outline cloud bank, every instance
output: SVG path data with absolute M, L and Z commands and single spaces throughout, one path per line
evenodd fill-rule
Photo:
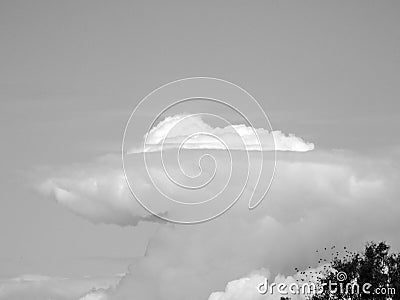
M 150 130 L 144 137 L 144 144 L 127 152 L 131 153 L 160 151 L 163 149 L 177 148 L 190 149 L 217 149 L 222 150 L 228 148 L 232 150 L 265 151 L 272 151 L 275 149 L 279 151 L 285 151 L 306 152 L 314 149 L 314 144 L 307 142 L 293 134 L 286 135 L 280 131 L 275 131 L 271 132 L 265 129 L 261 128 L 256 129 L 243 124 L 235 125 L 229 125 L 222 128 L 211 126 L 204 121 L 201 115 L 174 115 L 176 116 L 167 117 Z
M 89 290 L 98 291 L 104 291 L 112 286 L 115 286 L 124 274 L 111 275 L 113 276 L 95 277 L 68 278 L 58 277 L 51 277 L 34 274 L 32 275 L 23 275 L 17 278 L 5 279 L 0 279 L 0 299 L 9 300 L 22 300 L 43 299 L 66 300 L 76 300 L 86 296 L 84 296 Z M 89 300 L 90 298 L 84 299 Z M 90 299 L 95 300 L 95 298 Z M 100 300 L 101 298 L 96 299 Z
M 150 214 L 138 204 L 138 203 L 132 196 L 126 184 L 125 178 L 121 168 L 121 158 L 117 155 L 108 155 L 95 159 L 93 162 L 73 165 L 74 166 L 56 168 L 50 171 L 47 175 L 42 174 L 37 176 L 46 176 L 46 178 L 35 184 L 35 188 L 41 193 L 56 200 L 60 204 L 64 206 L 74 213 L 85 218 L 94 223 L 116 224 L 122 226 L 136 226 L 139 222 L 144 221 L 158 222 L 162 220 Z M 142 181 L 143 188 L 146 188 L 148 183 Z
M 400 249 L 400 239 L 398 235 L 398 217 L 400 210 L 398 182 L 400 175 L 397 165 L 389 161 L 360 157 L 345 152 L 312 152 L 304 154 L 288 152 L 279 156 L 276 178 L 267 199 L 255 210 L 249 212 L 246 201 L 240 201 L 224 215 L 210 222 L 189 226 L 162 224 L 149 246 L 145 256 L 130 268 L 129 272 L 119 283 L 116 288 L 101 293 L 102 299 L 120 299 L 171 300 L 236 299 L 234 295 L 243 295 L 243 299 L 260 299 L 250 291 L 247 297 L 248 290 L 255 281 L 247 275 L 266 268 L 274 279 L 277 274 L 294 275 L 294 266 L 302 269 L 318 265 L 314 250 L 334 244 L 356 249 L 369 240 L 385 240 Z M 76 165 L 70 168 L 59 170 L 42 182 L 45 191 L 63 205 L 89 220 L 132 225 L 148 215 L 130 196 L 120 179 L 120 167 L 116 157 L 106 157 L 89 164 Z M 143 178 L 143 182 L 138 183 L 148 197 L 155 197 L 150 183 L 144 179 L 145 170 L 137 169 L 138 178 Z

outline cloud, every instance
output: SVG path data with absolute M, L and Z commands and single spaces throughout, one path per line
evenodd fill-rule
M 130 225 L 134 226 L 143 221 L 159 222 L 163 220 L 146 211 L 131 194 L 126 182 L 124 173 L 121 166 L 121 157 L 117 154 L 109 154 L 88 163 L 84 163 L 50 169 L 47 173 L 38 176 L 43 179 L 36 182 L 36 189 L 45 195 L 51 197 L 74 213 L 85 218 L 94 223 L 117 224 L 123 226 Z M 168 144 L 167 148 L 175 147 L 181 141 L 195 132 L 206 132 L 217 137 L 227 143 L 229 149 L 240 150 L 246 147 L 251 150 L 261 150 L 258 143 L 257 134 L 260 139 L 262 149 L 273 149 L 273 135 L 277 143 L 278 149 L 292 151 L 307 151 L 313 149 L 314 145 L 292 135 L 287 136 L 277 130 L 272 134 L 263 129 L 253 129 L 244 125 L 235 125 L 222 128 L 213 128 L 204 122 L 200 116 L 182 115 L 172 117 L 168 117 L 151 130 L 147 136 L 148 142 L 145 151 L 150 152 L 158 151 L 164 138 Z M 180 214 L 186 215 L 184 211 L 177 212 L 171 203 L 166 203 L 160 193 L 168 194 L 186 201 L 190 199 L 198 199 L 198 196 L 188 196 L 187 192 L 180 189 L 170 181 L 165 172 L 153 157 L 149 159 L 156 164 L 144 165 L 142 153 L 133 153 L 127 157 L 126 169 L 130 180 L 131 187 L 137 199 L 146 199 L 154 203 L 158 214 L 175 216 Z M 183 145 L 194 152 L 188 155 L 195 158 L 196 152 L 205 148 L 219 150 L 222 144 L 209 136 L 198 135 Z M 219 176 L 231 177 L 223 167 L 229 165 L 219 157 L 226 151 L 216 151 L 216 160 L 219 164 L 218 171 Z M 265 174 L 256 168 L 250 168 L 249 189 L 256 189 L 255 176 Z M 211 168 L 203 167 L 208 163 L 203 161 L 197 165 L 184 163 L 185 170 L 191 170 L 195 172 L 199 167 L 207 173 Z M 234 177 L 238 177 L 248 167 L 241 162 L 233 162 Z M 180 182 L 188 181 L 188 177 L 173 165 L 171 174 L 178 174 Z M 215 203 L 231 202 L 234 198 L 232 192 L 222 196 Z M 197 194 L 206 195 L 215 194 L 215 186 L 208 190 L 202 190 Z M 228 185 L 232 188 L 241 187 L 237 179 L 233 178 L 234 183 Z M 256 154 L 249 155 L 256 158 L 248 162 L 254 165 L 258 164 Z M 217 178 L 214 182 L 221 185 L 223 181 Z M 158 194 L 155 188 L 155 182 L 160 188 Z M 236 158 L 242 154 L 232 154 Z
M 268 269 L 272 276 L 279 274 L 292 275 L 294 266 L 304 270 L 308 266 L 316 266 L 315 250 L 334 244 L 355 249 L 362 247 L 365 241 L 383 239 L 400 248 L 400 239 L 398 235 L 398 217 L 400 210 L 398 182 L 400 178 L 400 171 L 389 161 L 359 156 L 345 152 L 322 152 L 314 151 L 307 153 L 286 152 L 279 155 L 276 177 L 267 198 L 256 210 L 248 211 L 246 201 L 240 201 L 225 214 L 210 222 L 189 226 L 162 224 L 149 245 L 145 256 L 131 267 L 128 274 L 120 281 L 116 288 L 107 291 L 107 299 L 137 299 L 152 300 L 207 299 L 217 291 L 225 291 L 215 295 L 227 298 L 232 292 L 252 281 L 244 280 L 235 281 L 253 274 L 252 270 Z M 125 188 L 120 189 L 120 168 L 116 158 L 100 159 L 88 164 L 78 164 L 69 168 L 60 170 L 42 182 L 53 182 L 50 189 L 58 202 L 90 220 L 113 222 L 117 224 L 135 224 L 136 220 L 149 216 L 131 197 Z M 150 199 L 156 196 L 150 182 L 146 178 L 146 169 L 133 168 L 141 182 L 137 184 Z M 183 169 L 192 163 L 196 151 L 189 151 L 187 160 L 182 161 Z M 74 196 L 73 201 L 68 197 L 56 195 L 56 186 Z M 237 161 L 237 165 L 240 170 L 246 165 L 246 161 Z M 90 183 L 94 178 L 98 184 L 97 190 Z M 156 164 L 153 171 L 164 172 Z M 227 282 L 235 282 L 227 287 Z M 247 192 L 252 190 L 250 183 Z M 235 186 L 237 182 L 230 183 Z
M 228 282 L 224 291 L 213 292 L 207 300 L 279 300 L 283 297 L 287 297 L 294 300 L 304 300 L 309 299 L 309 295 L 306 293 L 313 293 L 312 288 L 315 287 L 314 293 L 319 288 L 317 279 L 320 278 L 319 272 L 323 271 L 324 266 L 321 267 L 299 271 L 291 276 L 287 276 L 279 274 L 273 279 L 270 273 L 265 269 L 257 270 L 244 277 Z M 278 290 L 278 285 L 282 283 L 281 291 Z M 259 290 L 261 285 L 261 294 Z M 268 291 L 266 288 L 268 285 Z M 273 287 L 271 286 L 277 284 Z
M 185 149 L 218 149 L 222 150 L 228 148 L 232 150 L 271 151 L 275 149 L 279 151 L 287 151 L 306 152 L 314 149 L 314 144 L 307 142 L 293 134 L 286 135 L 280 131 L 275 131 L 271 132 L 265 129 L 261 128 L 256 129 L 243 124 L 237 125 L 230 125 L 220 128 L 211 126 L 204 121 L 200 115 L 176 115 L 171 117 L 167 117 L 150 130 L 144 137 L 144 144 L 127 152 L 131 153 L 160 151 L 164 149 L 179 148 L 180 146 Z
M 92 290 L 104 290 L 116 285 L 121 278 L 122 274 L 112 276 L 96 277 L 62 278 L 64 277 L 51 277 L 35 274 L 31 275 L 23 275 L 16 278 L 4 279 L 0 280 L 0 299 L 14 300 L 50 299 L 59 300 L 77 300 L 85 294 Z M 87 298 L 91 300 L 96 298 Z
M 89 292 L 89 293 L 81 297 L 79 300 L 107 300 L 108 296 L 108 294 L 106 290 L 102 289 L 97 289 L 99 290 Z
M 173 300 L 182 299 L 207 299 L 216 291 L 224 290 L 227 282 L 243 278 L 251 271 L 266 268 L 273 274 L 280 274 L 292 275 L 294 267 L 305 268 L 318 265 L 315 250 L 334 244 L 357 249 L 367 241 L 373 239 L 385 239 L 400 247 L 400 242 L 397 232 L 397 217 L 400 212 L 399 191 L 396 183 L 399 178 L 398 170 L 391 168 L 387 163 L 365 158 L 358 158 L 350 154 L 316 153 L 301 157 L 297 154 L 288 154 L 278 162 L 278 172 L 270 194 L 260 207 L 249 213 L 246 203 L 240 202 L 224 215 L 210 222 L 193 226 L 162 226 L 148 248 L 148 255 L 132 268 L 129 273 L 109 295 L 109 299 L 127 299 L 135 297 L 148 300 L 159 299 Z M 237 290 L 244 287 L 243 296 L 253 280 L 240 280 L 231 284 L 223 294 L 213 294 L 214 298 L 218 296 L 222 299 L 234 299 L 233 294 L 243 295 Z
M 92 163 L 75 164 L 69 167 L 61 167 L 52 169 L 38 176 L 44 178 L 35 183 L 35 187 L 40 193 L 53 198 L 60 204 L 66 207 L 74 213 L 85 218 L 94 223 L 118 224 L 122 226 L 131 225 L 135 226 L 142 221 L 160 222 L 162 220 L 150 214 L 142 208 L 132 196 L 126 184 L 125 178 L 121 166 L 121 158 L 117 155 L 108 155 L 95 159 Z M 142 181 L 141 185 L 146 188 L 147 183 Z
M 265 270 L 260 270 L 252 273 L 245 277 L 229 282 L 226 287 L 225 291 L 221 292 L 214 292 L 210 295 L 209 300 L 257 300 L 268 299 L 267 297 L 259 293 L 257 289 L 258 285 L 263 282 L 265 278 L 269 278 L 270 274 Z

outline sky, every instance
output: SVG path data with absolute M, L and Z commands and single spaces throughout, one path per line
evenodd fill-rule
M 293 275 L 291 267 L 305 261 L 314 263 L 309 251 L 333 243 L 360 248 L 370 239 L 386 239 L 396 251 L 400 249 L 398 233 L 399 191 L 398 187 L 400 146 L 398 131 L 400 127 L 400 44 L 399 3 L 395 1 L 354 1 L 350 2 L 276 1 L 190 1 L 112 1 L 0 1 L 0 131 L 2 138 L 0 206 L 0 299 L 23 299 L 34 292 L 37 298 L 80 299 L 95 287 L 104 299 L 130 299 L 132 293 L 142 299 L 189 299 L 234 300 L 226 284 L 254 274 Z M 150 92 L 168 82 L 194 76 L 219 77 L 242 87 L 256 99 L 267 114 L 273 130 L 293 144 L 285 151 L 278 151 L 275 181 L 264 203 L 251 213 L 240 203 L 220 218 L 200 225 L 180 226 L 162 222 L 150 216 L 132 196 L 122 177 L 121 146 L 125 126 L 135 106 Z M 179 130 L 168 137 L 173 147 L 177 137 L 185 137 L 198 127 L 225 138 L 238 126 L 218 129 L 204 117 L 191 118 L 186 131 Z M 133 128 L 132 147 L 142 142 L 147 129 L 145 120 L 158 114 L 157 107 L 151 105 L 140 111 Z M 165 113 L 153 130 L 165 138 L 161 126 L 189 111 Z M 246 117 L 257 122 L 255 129 L 271 138 L 265 130 L 271 129 L 258 122 L 257 111 L 248 106 Z M 143 187 L 149 184 L 143 169 L 133 164 L 131 177 L 143 179 Z M 188 171 L 200 151 L 189 149 Z M 143 197 L 148 201 L 156 198 L 153 192 L 143 189 Z M 196 147 L 205 150 L 212 142 L 200 140 Z M 335 226 L 338 219 L 347 229 L 343 235 Z M 99 184 L 99 189 L 87 190 L 90 179 Z M 248 130 L 236 137 L 255 138 Z M 129 156 L 138 162 L 143 150 Z M 209 240 L 211 233 L 225 237 L 222 242 L 216 238 Z M 293 250 L 280 253 L 278 244 Z M 171 282 L 180 282 L 188 288 L 175 287 Z M 180 194 L 166 185 L 165 189 L 175 195 Z M 249 125 L 235 119 L 235 125 Z M 247 102 L 237 102 L 246 110 Z M 308 151 L 298 152 L 298 144 Z M 239 299 L 259 299 L 251 295 Z M 272 241 L 263 236 L 269 231 Z M 68 278 L 68 284 L 62 284 L 62 278 Z M 243 168 L 241 161 L 233 167 Z M 151 289 L 151 282 L 160 288 Z

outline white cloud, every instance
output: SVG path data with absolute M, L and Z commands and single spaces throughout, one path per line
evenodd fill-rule
M 104 290 L 116 285 L 121 278 L 122 275 L 89 277 L 90 276 L 74 278 L 52 277 L 34 274 L 33 275 L 27 274 L 29 275 L 23 275 L 16 278 L 4 279 L 0 279 L 0 299 L 9 300 L 13 299 L 18 300 L 46 299 L 63 300 L 75 300 L 80 298 L 92 290 Z M 89 299 L 97 299 L 95 298 L 86 298 Z M 102 298 L 96 298 L 100 300 Z
M 361 247 L 365 241 L 383 239 L 399 247 L 400 241 L 398 234 L 398 217 L 400 210 L 398 181 L 400 177 L 399 171 L 387 162 L 364 157 L 360 158 L 345 152 L 324 153 L 316 152 L 301 154 L 290 152 L 279 155 L 276 178 L 266 199 L 256 210 L 248 211 L 246 201 L 241 201 L 225 214 L 211 222 L 190 226 L 163 224 L 149 245 L 146 256 L 133 266 L 115 289 L 108 291 L 108 299 L 138 299 L 153 300 L 208 299 L 213 292 L 226 290 L 213 295 L 231 300 L 228 296 L 241 287 L 246 288 L 248 280 L 234 281 L 247 276 L 250 271 L 266 268 L 273 274 L 293 274 L 293 267 L 305 268 L 318 265 L 313 251 L 332 244 L 343 245 L 353 248 Z M 55 186 L 74 196 L 56 195 L 57 201 L 90 220 L 105 220 L 119 224 L 135 224 L 135 219 L 147 216 L 125 190 L 120 194 L 118 175 L 120 171 L 119 164 L 112 164 L 108 158 L 109 165 L 102 160 L 89 164 L 75 165 L 72 169 L 64 170 L 46 180 L 55 183 L 50 189 L 55 194 Z M 142 168 L 132 168 L 143 181 L 139 184 L 147 197 L 155 197 Z M 93 187 L 89 178 L 96 178 L 97 188 Z M 190 158 L 186 161 L 182 161 L 183 165 L 192 163 Z M 246 162 L 238 161 L 239 167 Z M 235 282 L 226 287 L 227 282 Z
M 324 270 L 324 265 L 317 268 L 300 271 L 290 276 L 286 276 L 279 274 L 273 279 L 270 273 L 265 269 L 257 270 L 244 277 L 228 282 L 224 291 L 213 292 L 207 300 L 279 300 L 283 297 L 287 297 L 294 300 L 304 300 L 309 299 L 309 293 L 313 293 L 313 288 L 315 287 L 314 292 L 319 290 L 317 278 L 321 277 L 320 272 Z M 283 285 L 279 289 L 278 287 L 279 283 Z M 261 294 L 259 290 L 261 284 Z
M 91 163 L 74 164 L 70 166 L 54 168 L 44 175 L 39 176 L 45 178 L 36 183 L 36 188 L 43 194 L 51 197 L 74 213 L 87 219 L 94 223 L 109 223 L 121 225 L 136 225 L 141 221 L 158 222 L 162 220 L 150 214 L 140 205 L 132 195 L 127 185 L 121 165 L 121 157 L 116 154 L 111 154 L 98 158 Z M 183 139 L 194 132 L 205 131 L 215 135 L 226 141 L 230 149 L 240 149 L 240 145 L 245 145 L 251 149 L 258 149 L 256 137 L 252 129 L 243 125 L 237 125 L 233 127 L 213 128 L 208 125 L 198 116 L 192 117 L 176 116 L 165 119 L 148 133 L 148 140 L 151 145 L 146 151 L 151 152 L 158 148 L 168 132 L 173 134 L 167 137 L 168 144 L 173 147 L 177 141 Z M 161 214 L 178 214 L 171 204 L 161 200 L 160 193 L 155 192 L 154 181 L 160 187 L 161 192 L 178 197 L 182 201 L 189 199 L 197 199 L 198 196 L 188 197 L 187 190 L 184 192 L 171 182 L 165 175 L 165 171 L 158 165 L 150 164 L 149 168 L 143 164 L 143 157 L 139 154 L 129 155 L 129 165 L 126 169 L 130 180 L 131 187 L 134 191 L 137 198 L 150 200 L 157 205 L 157 212 Z M 286 136 L 277 130 L 274 135 L 281 150 L 306 151 L 314 147 L 293 135 Z M 206 147 L 219 149 L 214 140 L 203 136 L 190 141 L 187 145 L 190 149 L 194 149 Z M 263 149 L 273 146 L 273 143 L 268 145 L 272 140 L 272 135 L 263 129 L 256 129 L 262 143 Z M 249 188 L 256 186 L 255 177 L 261 171 L 256 168 L 249 168 Z M 221 178 L 226 175 L 223 167 L 227 163 L 219 158 L 222 152 L 217 151 L 216 158 L 220 164 L 217 171 Z M 233 162 L 234 177 L 241 176 L 239 171 L 246 170 L 246 166 L 240 167 L 244 162 Z M 195 172 L 199 165 L 194 166 L 190 163 L 183 163 L 185 170 L 191 170 Z M 198 191 L 202 196 L 209 195 L 216 195 L 213 189 Z M 248 164 L 256 165 L 258 159 L 254 153 Z M 178 173 L 180 183 L 188 179 L 182 172 Z M 242 185 L 235 183 L 229 183 L 229 187 L 234 189 Z M 207 160 L 202 166 L 207 171 Z M 229 197 L 224 196 L 225 202 L 231 201 Z M 171 174 L 178 174 L 173 169 Z M 219 178 L 216 183 L 223 183 Z M 237 157 L 239 153 L 232 156 Z M 151 156 L 150 160 L 155 161 Z
M 129 225 L 136 225 L 141 221 L 149 221 L 156 222 L 160 220 L 144 210 L 132 196 L 127 186 L 124 175 L 121 168 L 121 160 L 119 156 L 115 155 L 109 155 L 101 157 L 90 163 L 76 164 L 70 167 L 61 167 L 50 171 L 46 178 L 36 184 L 36 188 L 43 194 L 54 198 L 57 202 L 66 207 L 76 214 L 86 218 L 94 223 L 107 223 L 117 224 L 122 226 Z M 139 184 L 145 189 L 147 184 L 145 181 Z
M 271 132 L 265 129 L 261 128 L 256 129 L 243 124 L 235 125 L 229 125 L 222 128 L 216 127 L 214 128 L 206 123 L 200 115 L 176 115 L 171 117 L 167 117 L 150 130 L 144 137 L 143 145 L 130 150 L 129 153 L 146 152 L 151 152 L 160 151 L 164 146 L 164 149 L 177 148 L 181 146 L 185 149 L 222 149 L 239 150 L 260 151 L 271 151 L 275 149 L 281 151 L 287 151 L 306 152 L 314 149 L 314 144 L 307 142 L 293 134 L 286 135 L 280 131 L 275 131 Z
M 85 295 L 80 298 L 79 300 L 107 300 L 108 296 L 107 291 L 103 289 L 100 290 L 92 291 Z
M 272 299 L 270 298 L 266 298 L 270 295 L 265 296 L 259 293 L 257 289 L 258 285 L 264 282 L 265 278 L 269 279 L 270 275 L 266 270 L 260 270 L 253 273 L 245 277 L 229 282 L 226 287 L 225 291 L 221 292 L 214 292 L 210 295 L 209 300 L 253 300 Z
M 222 294 L 213 294 L 214 299 L 236 299 L 233 295 L 246 295 L 258 297 L 248 290 L 253 283 L 252 278 L 236 281 L 252 270 L 267 268 L 274 274 L 278 273 L 290 275 L 296 266 L 302 269 L 318 265 L 315 250 L 334 244 L 355 248 L 362 247 L 365 241 L 383 239 L 400 246 L 400 242 L 397 232 L 397 216 L 400 212 L 400 203 L 395 199 L 399 192 L 396 185 L 399 175 L 398 171 L 386 165 L 366 158 L 358 159 L 348 154 L 336 155 L 316 153 L 306 156 L 301 160 L 298 154 L 288 154 L 278 162 L 277 175 L 271 191 L 262 205 L 249 213 L 246 203 L 240 202 L 225 214 L 211 222 L 188 227 L 184 226 L 162 226 L 149 248 L 147 256 L 132 268 L 130 272 L 110 294 L 109 299 L 127 299 L 135 297 L 148 300 L 206 299 L 216 291 L 225 290 L 226 282 L 233 281 Z

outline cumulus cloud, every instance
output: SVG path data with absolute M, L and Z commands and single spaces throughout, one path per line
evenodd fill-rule
M 385 239 L 399 245 L 396 222 L 400 209 L 400 205 L 396 197 L 399 193 L 396 183 L 399 177 L 398 171 L 385 164 L 364 158 L 358 159 L 349 155 L 316 154 L 300 158 L 293 154 L 282 157 L 278 164 L 277 176 L 267 200 L 259 207 L 250 213 L 245 203 L 240 202 L 225 214 L 213 221 L 191 227 L 179 226 L 162 226 L 148 250 L 148 255 L 135 265 L 114 291 L 110 292 L 109 299 L 126 299 L 136 297 L 147 300 L 160 299 L 207 299 L 212 295 L 216 299 L 235 299 L 233 294 L 247 295 L 246 291 L 254 282 L 250 280 L 240 280 L 226 287 L 226 283 L 242 278 L 252 270 L 267 268 L 273 274 L 292 274 L 295 266 L 304 269 L 309 265 L 316 266 L 315 250 L 334 244 L 353 248 L 362 247 L 365 241 L 373 239 Z M 226 289 L 222 294 L 212 294 Z M 237 290 L 241 288 L 245 289 L 242 293 Z
M 98 223 L 117 224 L 122 226 L 129 225 L 136 225 L 142 221 L 160 222 L 161 220 L 144 210 L 131 195 L 125 180 L 121 167 L 121 158 L 117 155 L 107 155 L 96 159 L 90 163 L 77 164 L 67 167 L 61 167 L 50 170 L 43 174 L 37 175 L 44 178 L 40 181 L 35 183 L 36 189 L 43 194 L 53 198 L 60 204 L 66 207 L 74 213 L 83 217 L 94 223 Z M 147 183 L 142 181 L 141 185 L 145 190 Z
M 79 300 L 107 300 L 108 298 L 107 290 L 103 289 L 97 289 L 99 290 L 92 291 L 85 295 L 80 298 Z
M 279 151 L 287 151 L 306 152 L 314 149 L 314 144 L 307 142 L 293 134 L 286 135 L 280 131 L 271 131 L 261 128 L 256 129 L 243 124 L 233 125 L 229 125 L 222 128 L 218 127 L 213 127 L 208 124 L 202 119 L 201 115 L 176 115 L 171 117 L 167 117 L 150 130 L 144 137 L 144 144 L 129 151 L 130 153 L 143 152 L 154 152 L 163 149 L 178 148 L 180 146 L 185 149 L 222 149 L 258 151 L 271 151 L 275 149 Z
M 118 224 L 122 226 L 129 225 L 136 225 L 142 221 L 161 222 L 162 220 L 147 212 L 132 196 L 127 184 L 121 165 L 121 157 L 117 154 L 110 154 L 96 159 L 89 163 L 74 164 L 70 166 L 60 167 L 49 170 L 47 174 L 40 174 L 40 179 L 36 184 L 36 188 L 43 194 L 51 197 L 74 213 L 87 219 L 94 223 Z M 314 148 L 313 144 L 304 142 L 301 138 L 291 135 L 286 136 L 278 130 L 271 133 L 264 129 L 255 129 L 241 125 L 214 128 L 204 122 L 200 116 L 177 115 L 173 117 L 168 117 L 151 130 L 147 136 L 146 152 L 159 151 L 164 138 L 168 148 L 174 147 L 193 133 L 205 132 L 215 136 L 227 143 L 229 149 L 238 150 L 246 148 L 250 150 L 273 150 L 273 137 L 279 150 L 298 151 L 307 151 Z M 143 157 L 138 153 L 132 153 L 128 158 L 130 168 L 126 167 L 129 178 L 135 178 L 130 184 L 137 198 L 150 199 L 154 202 L 161 198 L 159 194 L 154 191 L 154 181 L 149 176 L 154 178 L 161 187 L 162 192 L 176 197 L 180 197 L 185 201 L 189 199 L 194 199 L 198 197 L 189 197 L 170 182 L 163 171 L 158 165 L 147 168 L 143 163 Z M 184 147 L 195 151 L 205 149 L 221 150 L 221 143 L 210 136 L 199 135 L 187 140 Z M 176 213 L 170 204 L 161 201 L 157 208 L 159 215 L 164 215 Z M 234 176 L 238 177 L 247 167 L 234 162 Z M 256 184 L 251 182 L 260 171 L 253 167 L 250 171 L 250 181 L 249 189 L 255 188 Z M 228 164 L 217 156 L 219 164 L 218 175 L 225 172 L 222 167 Z M 186 163 L 185 170 L 194 170 L 200 166 Z M 180 171 L 180 178 L 183 182 L 189 178 Z M 209 191 L 201 190 L 202 195 L 213 194 L 213 190 Z M 222 201 L 229 201 L 233 195 L 223 196 Z M 241 187 L 235 183 L 229 183 L 229 187 Z M 257 165 L 257 158 L 250 163 Z M 219 179 L 213 182 L 224 183 Z M 258 144 L 257 135 L 262 144 Z M 177 174 L 173 170 L 171 174 Z
M 260 283 L 264 282 L 265 278 L 269 279 L 270 275 L 266 270 L 260 270 L 252 273 L 245 277 L 238 279 L 232 281 L 227 284 L 225 291 L 219 292 L 214 292 L 210 295 L 209 300 L 251 300 L 272 299 L 267 297 L 271 295 L 265 296 L 259 293 L 257 289 Z
M 304 300 L 309 299 L 310 294 L 315 293 L 320 287 L 318 284 L 318 278 L 321 278 L 321 273 L 324 269 L 324 267 L 330 268 L 329 264 L 316 268 L 299 271 L 292 275 L 286 276 L 279 273 L 274 279 L 268 270 L 264 269 L 254 271 L 244 277 L 228 282 L 224 291 L 213 292 L 207 300 L 279 300 L 283 297 L 287 297 L 294 300 Z M 278 289 L 278 285 L 282 286 Z
M 31 275 L 27 274 L 14 278 L 0 280 L 0 299 L 9 300 L 13 299 L 18 300 L 46 299 L 63 300 L 77 300 L 92 290 L 104 290 L 116 285 L 121 278 L 122 274 L 118 274 L 113 276 L 95 277 L 68 278 L 60 277 L 52 277 L 35 274 Z M 89 299 L 97 299 L 95 298 L 86 298 Z
M 193 226 L 182 226 L 170 224 L 162 224 L 149 245 L 145 256 L 134 265 L 116 287 L 107 291 L 107 299 L 140 299 L 151 300 L 208 299 L 212 294 L 215 299 L 233 299 L 233 291 L 240 294 L 238 289 L 252 285 L 253 281 L 248 275 L 253 270 L 268 269 L 273 279 L 278 274 L 292 275 L 294 267 L 305 268 L 318 265 L 313 251 L 333 244 L 358 249 L 365 241 L 384 239 L 396 247 L 400 246 L 397 221 L 400 210 L 398 182 L 400 178 L 398 169 L 386 161 L 361 157 L 344 152 L 334 152 L 330 153 L 314 151 L 304 154 L 288 152 L 279 155 L 276 177 L 266 200 L 256 210 L 248 211 L 246 201 L 240 201 L 225 214 L 213 221 Z M 119 194 L 120 189 L 118 183 L 119 165 L 107 164 L 101 159 L 102 167 L 98 167 L 99 163 L 77 165 L 67 170 L 62 170 L 41 183 L 54 182 L 50 189 L 60 203 L 91 220 L 105 220 L 119 224 L 134 224 L 136 219 L 148 216 L 126 191 Z M 138 183 L 148 197 L 154 197 L 152 186 L 145 178 L 146 170 L 134 168 L 142 182 Z M 71 201 L 69 197 L 55 195 L 55 186 L 75 196 Z M 89 184 L 90 179 L 96 178 L 107 197 Z M 191 163 L 189 159 L 181 162 L 184 166 Z M 245 165 L 245 161 L 238 161 L 239 168 Z M 103 290 L 100 297 L 106 297 Z

